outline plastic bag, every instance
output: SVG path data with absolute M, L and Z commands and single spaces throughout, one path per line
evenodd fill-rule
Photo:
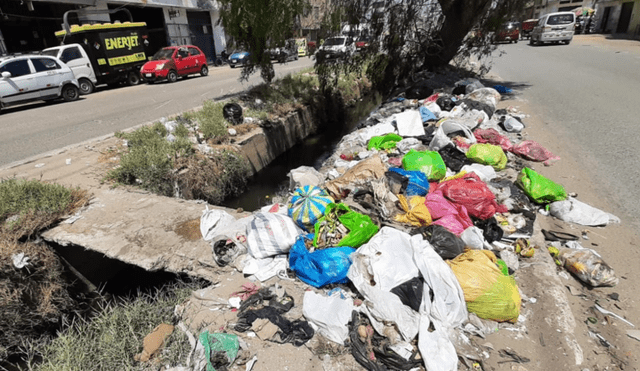
M 427 121 L 433 120 L 437 120 L 436 116 L 430 109 L 425 106 L 420 106 L 419 110 L 421 117 L 423 123 Z
M 495 170 L 501 170 L 505 168 L 507 162 L 507 158 L 501 147 L 490 144 L 473 144 L 466 153 L 467 158 L 475 162 L 494 167 Z
M 476 129 L 473 133 L 476 138 L 478 143 L 486 143 L 496 145 L 501 147 L 505 151 L 509 151 L 514 147 L 510 140 L 506 137 L 502 135 L 495 129 L 490 128 L 488 129 Z
M 400 194 L 405 192 L 409 182 L 409 178 L 401 173 L 394 171 L 387 171 L 385 174 L 387 178 L 387 184 L 390 191 L 394 194 Z M 418 172 L 422 174 L 422 172 Z
M 302 281 L 317 288 L 325 286 L 329 284 L 344 283 L 348 283 L 347 274 L 352 262 L 350 256 L 356 249 L 344 246 L 328 248 L 311 252 L 307 250 L 305 240 L 313 240 L 313 234 L 308 234 L 304 236 L 300 236 L 289 252 L 289 263 L 290 267 Z
M 345 246 L 358 247 L 366 242 L 374 235 L 378 232 L 379 228 L 376 224 L 374 224 L 370 217 L 351 210 L 346 204 L 341 203 L 335 204 L 335 203 L 327 206 L 324 217 L 320 218 L 314 227 L 315 233 L 313 244 L 316 248 L 323 244 L 319 241 L 320 234 L 324 233 L 326 228 L 332 229 L 336 227 L 336 223 L 338 222 L 348 229 L 347 234 L 334 246 Z
M 441 122 L 434 135 L 434 136 L 429 145 L 430 150 L 437 151 L 449 144 L 454 144 L 450 138 L 449 135 L 459 135 L 464 137 L 463 141 L 468 145 L 475 144 L 477 141 L 470 129 L 466 126 L 449 118 L 448 120 Z
M 302 231 L 290 217 L 279 214 L 258 212 L 254 214 L 255 218 L 251 222 L 248 228 L 247 241 L 247 246 L 250 254 L 255 258 L 262 258 L 287 253 L 296 240 L 298 236 Z
M 404 138 L 394 133 L 390 133 L 385 135 L 372 137 L 369 141 L 367 146 L 367 150 L 375 149 L 379 150 L 383 150 L 396 148 L 396 144 Z
M 547 166 L 561 158 L 555 156 L 549 151 L 547 150 L 538 143 L 530 140 L 526 140 L 521 142 L 517 145 L 513 147 L 511 151 L 516 154 L 528 160 L 533 161 L 543 162 L 543 164 Z
M 497 177 L 495 169 L 491 166 L 476 163 L 464 166 L 459 170 L 468 173 L 475 173 L 480 179 L 486 183 Z
M 565 221 L 590 226 L 601 226 L 613 223 L 620 223 L 620 219 L 613 215 L 586 204 L 573 198 L 568 198 L 567 200 L 563 201 L 554 202 L 549 205 L 549 211 L 551 215 Z
M 529 168 L 525 167 L 518 175 L 516 183 L 523 189 L 524 193 L 536 203 L 545 203 L 565 200 L 567 196 L 566 192 L 563 186 L 552 181 L 541 175 Z
M 466 208 L 461 205 L 455 204 L 445 198 L 441 191 L 435 191 L 428 194 L 425 203 L 434 222 L 431 224 L 440 225 L 456 235 L 460 235 L 464 230 L 473 225 Z
M 482 250 L 485 246 L 485 241 L 482 230 L 474 226 L 464 229 L 464 232 L 460 236 L 465 245 L 473 249 Z
M 417 312 L 419 310 L 421 302 L 422 302 L 423 288 L 424 283 L 422 279 L 418 277 L 414 277 L 414 278 L 399 285 L 389 291 L 393 293 L 398 296 L 404 305 L 408 306 Z
M 400 205 L 405 212 L 405 214 L 399 214 L 395 216 L 394 220 L 402 223 L 406 223 L 415 226 L 422 226 L 429 225 L 432 221 L 431 216 L 427 207 L 425 204 L 425 198 L 418 196 L 411 197 L 407 203 L 405 196 L 400 194 L 398 198 Z
M 432 151 L 417 151 L 412 149 L 402 158 L 403 167 L 405 170 L 414 171 L 421 171 L 426 174 L 429 180 L 441 180 L 446 174 L 446 167 L 439 153 Z
M 238 336 L 234 334 L 220 333 L 210 333 L 206 330 L 199 335 L 199 342 L 204 346 L 204 350 L 206 361 L 206 371 L 215 371 L 216 367 L 221 368 L 225 368 L 233 363 L 238 354 L 240 345 L 239 346 Z
M 338 295 L 326 296 L 310 291 L 306 291 L 303 300 L 303 316 L 309 321 L 316 331 L 324 336 L 328 339 L 342 345 L 349 335 L 349 331 L 348 324 L 351 319 L 354 308 L 352 300 L 342 298 Z
M 443 259 L 453 259 L 464 251 L 465 244 L 461 238 L 439 225 L 429 225 L 429 226 L 417 228 L 411 231 L 409 235 L 420 235 L 429 242 L 437 254 Z
M 202 237 L 205 241 L 209 241 L 213 239 L 216 235 L 218 230 L 235 222 L 236 220 L 232 215 L 221 209 L 209 209 L 207 205 L 200 219 L 200 229 Z
M 578 250 L 566 248 L 561 248 L 558 258 L 562 263 L 566 269 L 578 277 L 582 281 L 594 287 L 601 286 L 615 286 L 619 281 L 615 274 L 614 270 L 596 253 L 590 249 L 584 249 Z
M 288 216 L 292 218 L 296 223 L 300 227 L 307 231 L 311 231 L 318 219 L 324 215 L 325 210 L 328 205 L 334 202 L 333 198 L 323 189 L 315 186 L 304 186 L 294 191 L 288 207 Z
M 469 99 L 474 100 L 488 104 L 492 106 L 494 110 L 501 98 L 501 95 L 495 89 L 491 88 L 483 88 L 472 91 L 474 92 L 469 93 L 468 92 L 464 99 Z
M 242 124 L 243 120 L 243 116 L 242 118 L 243 113 L 242 108 L 239 104 L 235 103 L 228 103 L 223 106 L 223 117 L 229 122 L 234 125 Z
M 453 101 L 450 96 L 442 95 L 444 96 L 439 96 L 436 101 L 436 103 L 440 108 L 441 110 L 446 111 L 450 111 L 455 107 L 455 103 Z
M 395 168 L 391 167 L 388 171 L 397 173 L 402 175 L 406 177 L 408 181 L 405 191 L 406 196 L 410 197 L 413 196 L 424 196 L 428 193 L 429 187 L 429 181 L 425 173 L 418 171 L 411 171 L 405 170 L 401 168 Z
M 463 291 L 468 310 L 482 318 L 494 320 L 500 322 L 516 322 L 520 313 L 521 300 L 515 280 L 511 277 L 503 274 L 496 264 L 497 259 L 491 251 L 485 250 L 468 250 L 454 259 L 447 262 L 458 280 Z
M 289 190 L 293 190 L 299 187 L 307 185 L 315 186 L 319 185 L 324 182 L 325 176 L 314 168 L 310 166 L 300 166 L 300 167 L 290 170 L 287 175 L 289 178 Z
M 455 172 L 459 172 L 464 165 L 470 161 L 466 157 L 465 153 L 456 148 L 453 144 L 449 144 L 438 150 L 438 153 L 442 156 L 443 160 L 448 168 Z
M 482 230 L 484 239 L 489 243 L 496 241 L 500 241 L 504 235 L 504 231 L 497 222 L 495 218 L 489 218 L 489 219 L 477 222 L 477 227 Z
M 498 205 L 495 199 L 495 196 L 484 182 L 474 173 L 469 173 L 460 178 L 446 181 L 438 184 L 436 190 L 442 191 L 442 194 L 449 200 L 457 204 L 464 206 L 470 216 L 480 219 L 487 219 L 493 216 L 497 212 L 508 212 L 507 208 L 503 205 Z

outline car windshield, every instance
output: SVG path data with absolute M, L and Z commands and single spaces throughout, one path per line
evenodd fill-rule
M 154 60 L 163 60 L 170 59 L 174 51 L 173 47 L 169 49 L 162 49 L 155 53 L 153 57 Z
M 51 49 L 42 51 L 41 55 L 42 54 L 44 55 L 56 57 L 58 53 L 59 49 L 55 48 L 57 49 Z
M 566 14 L 564 15 L 556 15 L 550 16 L 547 22 L 547 24 L 552 25 L 560 25 L 569 24 L 574 22 L 574 18 L 572 14 Z
M 324 45 L 330 46 L 339 45 L 343 45 L 345 42 L 345 38 L 341 37 L 336 37 L 338 38 L 330 38 L 325 41 Z

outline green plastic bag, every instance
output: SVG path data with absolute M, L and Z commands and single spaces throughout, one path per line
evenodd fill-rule
M 485 165 L 492 166 L 496 170 L 501 170 L 505 168 L 507 161 L 507 157 L 500 146 L 489 144 L 473 144 L 466 153 L 466 157 L 472 161 Z
M 518 176 L 517 183 L 532 200 L 538 203 L 546 203 L 565 200 L 567 196 L 566 192 L 563 186 L 552 181 L 537 173 L 533 170 L 525 167 Z
M 211 362 L 212 352 L 224 352 L 229 361 L 229 365 L 231 365 L 238 355 L 239 347 L 239 343 L 237 335 L 224 333 L 210 333 L 207 331 L 203 331 L 199 336 L 199 340 L 205 348 L 205 355 L 207 360 L 206 371 L 216 371 Z
M 324 217 L 320 218 L 314 226 L 315 236 L 314 234 L 313 245 L 317 248 L 343 246 L 353 247 L 356 248 L 369 241 L 370 238 L 378 232 L 379 228 L 376 224 L 374 224 L 370 217 L 351 210 L 346 204 L 340 203 L 332 203 L 327 206 Z M 323 242 L 323 237 L 327 232 L 332 233 L 338 226 L 339 223 L 348 229 L 348 233 L 341 238 L 338 243 L 328 246 Z
M 402 159 L 403 169 L 410 171 L 421 171 L 426 174 L 430 181 L 443 179 L 446 175 L 446 166 L 442 158 L 438 152 L 434 151 L 416 151 L 415 149 L 411 149 Z
M 376 136 L 371 138 L 368 143 L 367 150 L 375 149 L 379 150 L 383 150 L 392 149 L 396 148 L 397 142 L 401 141 L 403 138 L 395 133 L 390 133 L 383 136 Z

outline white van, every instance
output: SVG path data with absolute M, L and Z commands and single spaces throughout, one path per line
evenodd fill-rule
M 56 47 L 48 48 L 42 51 L 42 54 L 56 57 L 66 64 L 73 72 L 80 85 L 80 94 L 91 94 L 97 84 L 97 78 L 88 55 L 86 53 L 84 49 L 78 44 L 70 44 Z
M 559 12 L 555 13 L 551 13 L 540 17 L 537 24 L 531 33 L 530 42 L 531 45 L 539 45 L 548 42 L 552 42 L 556 43 L 563 42 L 568 45 L 571 41 L 573 37 L 575 25 L 575 14 L 571 12 Z

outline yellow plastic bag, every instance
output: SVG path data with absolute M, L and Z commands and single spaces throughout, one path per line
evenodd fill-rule
M 460 284 L 463 291 L 468 310 L 482 318 L 494 320 L 500 322 L 517 322 L 521 305 L 521 298 L 515 280 L 511 277 L 503 274 L 497 264 L 497 257 L 489 250 L 468 250 L 452 260 L 446 261 L 452 269 Z
M 408 202 L 405 196 L 400 194 L 398 197 L 400 205 L 406 214 L 400 214 L 395 216 L 395 221 L 410 224 L 416 226 L 426 226 L 432 224 L 432 219 L 428 209 L 425 203 L 425 197 L 413 196 Z

